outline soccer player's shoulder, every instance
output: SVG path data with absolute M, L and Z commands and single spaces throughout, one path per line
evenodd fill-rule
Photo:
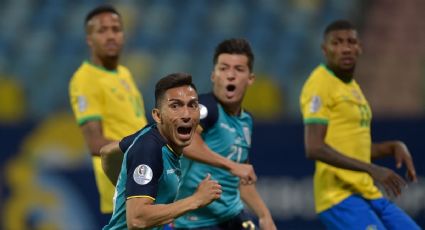
M 310 89 L 323 88 L 327 88 L 333 85 L 334 84 L 333 80 L 335 80 L 334 78 L 324 66 L 321 65 L 319 66 L 313 70 L 311 74 L 305 83 L 304 88 L 304 90 Z
M 310 75 L 307 81 L 307 83 L 325 83 L 330 81 L 328 80 L 332 80 L 329 77 L 329 71 L 322 65 L 320 65 L 314 69 Z
M 203 93 L 205 94 L 200 94 L 199 97 L 199 103 L 204 104 L 217 104 L 217 100 L 216 99 L 212 93 Z
M 150 154 L 158 152 L 160 152 L 162 148 L 162 147 L 167 144 L 160 134 L 158 130 L 154 128 L 151 128 L 150 130 L 136 138 L 132 148 L 137 151 L 130 151 L 133 152 L 138 152 L 136 153 L 142 152 L 146 154 Z
M 89 64 L 85 63 L 84 63 L 76 70 L 71 79 L 71 83 L 76 84 L 88 84 L 93 83 L 98 79 L 92 76 L 96 74 L 94 74 L 92 68 L 90 68 Z M 91 85 L 94 86 L 96 85 Z
M 124 75 L 127 76 L 131 76 L 131 72 L 130 71 L 127 67 L 122 65 L 118 65 L 118 71 L 119 73 Z
M 218 119 L 219 114 L 218 107 L 218 102 L 214 95 L 211 93 L 206 93 L 208 94 L 203 94 L 199 95 L 200 118 L 201 119 L 200 124 L 203 128 L 206 128 L 211 127 L 215 124 Z

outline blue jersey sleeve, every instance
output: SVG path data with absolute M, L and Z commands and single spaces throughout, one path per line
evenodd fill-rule
M 120 150 L 121 150 L 124 154 L 133 142 L 135 138 L 136 138 L 140 131 L 137 131 L 137 132 L 131 135 L 124 137 L 119 143 Z
M 159 180 L 163 171 L 162 148 L 163 144 L 158 142 L 153 136 L 143 136 L 137 140 L 128 150 L 127 155 L 127 173 L 126 194 L 126 198 L 137 197 L 149 197 L 153 199 L 157 196 Z
M 219 114 L 218 109 L 217 101 L 213 94 L 209 93 L 210 94 L 204 94 L 199 96 L 199 100 L 201 112 L 201 116 L 200 123 L 201 127 L 205 130 L 207 130 L 214 126 L 218 119 Z
M 122 152 L 125 153 L 130 146 L 133 142 L 136 137 L 146 129 L 151 127 L 151 125 L 146 125 L 145 127 L 130 135 L 123 138 L 119 143 L 119 147 Z

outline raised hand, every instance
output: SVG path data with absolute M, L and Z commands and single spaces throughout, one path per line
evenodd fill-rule
M 397 143 L 394 149 L 394 153 L 393 154 L 396 162 L 396 166 L 397 168 L 401 168 L 403 164 L 405 164 L 407 168 L 407 172 L 406 176 L 409 181 L 417 182 L 417 178 L 415 169 L 411 155 L 406 145 L 402 142 L 397 142 Z
M 241 182 L 241 184 L 252 184 L 256 182 L 257 181 L 257 177 L 254 170 L 253 166 L 251 164 L 239 163 L 234 163 L 230 169 L 230 172 L 234 175 L 239 177 Z
M 402 189 L 406 186 L 406 182 L 400 176 L 390 169 L 383 167 L 375 165 L 373 165 L 370 174 L 374 180 L 384 187 L 385 190 L 388 195 L 398 197 L 401 193 Z

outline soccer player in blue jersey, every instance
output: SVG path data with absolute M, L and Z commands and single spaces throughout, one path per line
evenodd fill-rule
M 251 144 L 252 124 L 252 116 L 241 108 L 243 97 L 248 86 L 254 82 L 255 77 L 252 71 L 254 59 L 249 43 L 243 39 L 230 39 L 224 41 L 217 46 L 214 58 L 214 69 L 211 76 L 214 92 L 200 96 L 200 104 L 201 120 L 199 132 L 194 134 L 192 144 L 184 149 L 184 156 L 182 160 L 182 180 L 177 199 L 184 199 L 192 194 L 196 188 L 196 184 L 202 181 L 201 174 L 210 173 L 214 179 L 219 181 L 222 186 L 223 193 L 220 199 L 206 207 L 190 213 L 176 220 L 174 224 L 177 229 L 252 229 L 256 227 L 243 211 L 242 199 L 258 216 L 261 229 L 276 229 L 274 222 L 268 209 L 257 192 L 254 184 L 256 180 L 255 174 L 248 170 L 248 153 Z M 121 153 L 125 151 L 132 139 L 136 137 L 137 133 L 123 139 L 120 143 L 113 143 L 103 147 L 101 152 L 103 168 L 110 179 L 115 183 L 117 167 L 113 162 L 120 162 Z M 115 159 L 104 162 L 103 158 Z M 233 164 L 229 163 L 222 159 L 230 160 Z
M 201 181 L 206 173 L 210 173 L 212 178 L 218 181 L 222 187 L 222 194 L 220 198 L 203 208 L 191 211 L 178 218 L 174 223 L 175 229 L 253 229 L 254 225 L 244 212 L 243 201 L 251 208 L 258 217 L 261 229 L 276 229 L 273 219 L 268 209 L 257 191 L 254 183 L 241 184 L 239 178 L 233 175 L 229 171 L 198 162 L 217 154 L 240 163 L 248 163 L 253 123 L 251 115 L 242 109 L 241 105 L 248 86 L 254 83 L 255 78 L 253 71 L 254 55 L 248 42 L 244 39 L 228 39 L 220 43 L 216 48 L 213 60 L 214 68 L 211 74 L 211 79 L 213 86 L 213 92 L 200 96 L 200 105 L 201 117 L 199 133 L 195 133 L 191 145 L 185 148 L 182 160 L 182 183 L 178 192 L 177 199 L 185 199 L 196 189 L 196 185 Z
M 155 124 L 147 126 L 135 135 L 129 147 L 127 147 L 123 159 L 114 197 L 114 208 L 112 217 L 108 225 L 103 229 L 143 229 L 147 228 L 162 229 L 163 225 L 169 223 L 179 216 L 189 211 L 202 207 L 219 198 L 221 194 L 221 186 L 207 173 L 188 197 L 175 201 L 181 174 L 180 159 L 184 147 L 189 145 L 199 123 L 199 115 L 198 96 L 190 75 L 178 73 L 169 75 L 156 83 L 155 96 L 156 105 L 152 112 Z

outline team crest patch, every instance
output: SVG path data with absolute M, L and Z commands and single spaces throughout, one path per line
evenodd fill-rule
M 352 93 L 353 95 L 359 102 L 362 101 L 362 98 L 360 94 L 357 90 L 352 90 Z
M 86 111 L 87 107 L 87 100 L 85 96 L 78 96 L 77 99 L 78 108 L 79 112 L 82 112 Z
M 199 104 L 200 114 L 200 119 L 203 119 L 207 117 L 208 113 L 208 109 L 206 108 L 207 107 L 201 104 Z
M 128 83 L 123 79 L 120 79 L 121 84 L 122 84 L 127 91 L 130 91 L 130 87 Z
M 152 170 L 148 165 L 142 164 L 135 168 L 133 175 L 133 178 L 136 183 L 140 185 L 145 185 L 149 183 L 152 179 L 153 178 L 153 174 Z
M 319 110 L 321 106 L 321 99 L 320 97 L 316 95 L 317 96 L 313 96 L 312 99 L 310 107 L 310 112 L 314 113 L 319 111 Z

